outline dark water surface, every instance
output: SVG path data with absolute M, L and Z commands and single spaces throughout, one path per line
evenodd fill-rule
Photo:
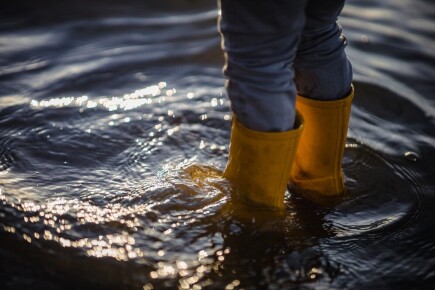
M 227 160 L 231 112 L 223 85 L 221 70 L 223 59 L 216 27 L 217 9 L 214 1 L 187 0 L 123 1 L 10 1 L 0 11 L 0 289 L 401 289 L 435 289 L 435 72 L 435 8 L 431 0 L 381 1 L 349 0 L 340 20 L 350 41 L 347 51 L 354 67 L 356 92 L 344 161 L 348 197 L 338 205 L 331 207 L 316 206 L 291 193 L 286 196 L 287 209 L 284 215 L 251 211 L 231 203 L 229 196 L 230 185 L 218 177 Z

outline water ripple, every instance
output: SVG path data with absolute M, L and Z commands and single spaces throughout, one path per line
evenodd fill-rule
M 216 24 L 218 12 L 214 2 L 182 0 L 131 1 L 127 4 L 116 1 L 69 1 L 31 4 L 18 1 L 0 11 L 0 221 L 0 258 L 6 289 L 26 288 L 47 289 L 65 288 L 126 289 L 358 289 L 366 288 L 399 289 L 430 288 L 434 275 L 435 243 L 431 232 L 435 206 L 433 178 L 435 112 L 433 98 L 434 37 L 432 32 L 433 6 L 428 0 L 386 1 L 349 1 L 340 19 L 349 40 L 348 54 L 353 64 L 356 90 L 343 166 L 348 194 L 342 202 L 334 206 L 315 205 L 295 194 L 287 191 L 284 212 L 254 210 L 231 200 L 231 185 L 220 177 L 227 159 L 232 112 L 225 91 L 221 69 L 223 60 Z

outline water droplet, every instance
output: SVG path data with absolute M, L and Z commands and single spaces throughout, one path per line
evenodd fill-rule
M 409 151 L 405 153 L 404 156 L 407 160 L 413 162 L 417 162 L 419 159 L 419 157 L 417 153 L 410 151 Z

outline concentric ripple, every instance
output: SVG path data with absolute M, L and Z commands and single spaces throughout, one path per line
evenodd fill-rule
M 433 97 L 433 33 L 430 28 L 434 13 L 429 0 L 402 1 L 348 1 L 340 19 L 350 43 L 347 53 L 353 64 L 356 89 L 343 165 L 348 195 L 335 206 L 316 205 L 291 192 L 286 193 L 286 211 L 278 212 L 255 209 L 231 200 L 231 185 L 220 177 L 228 156 L 232 112 L 226 95 L 222 73 L 223 56 L 216 24 L 218 13 L 215 1 L 168 0 L 94 1 L 15 1 L 0 10 L 0 251 L 0 289 L 401 289 L 431 289 L 435 276 L 435 241 L 433 237 L 433 222 L 435 218 L 434 173 L 435 115 Z

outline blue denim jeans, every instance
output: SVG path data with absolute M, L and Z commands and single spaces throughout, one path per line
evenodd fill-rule
M 251 129 L 261 131 L 286 131 L 293 128 L 295 116 L 295 100 L 296 94 L 312 99 L 323 100 L 334 100 L 342 98 L 349 93 L 352 79 L 352 69 L 344 51 L 347 41 L 336 21 L 344 5 L 344 0 L 276 0 L 266 1 L 244 0 L 219 0 L 221 15 L 219 23 L 222 36 L 222 45 L 225 52 L 226 62 L 223 72 L 227 78 L 226 85 L 232 109 L 242 124 Z

